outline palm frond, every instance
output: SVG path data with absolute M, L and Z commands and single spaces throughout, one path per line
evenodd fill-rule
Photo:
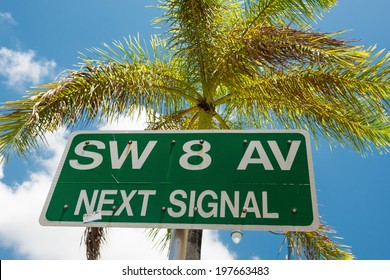
M 157 115 L 156 113 L 150 121 L 147 129 L 152 130 L 177 130 L 184 129 L 189 126 L 191 116 L 195 116 L 200 109 L 197 105 L 188 109 L 180 111 L 175 114 L 171 115 Z
M 294 253 L 299 259 L 318 260 L 351 260 L 356 257 L 350 252 L 350 247 L 336 242 L 335 243 L 334 239 L 342 239 L 339 237 L 333 235 L 337 232 L 326 225 L 321 224 L 319 229 L 314 232 L 285 232 L 285 240 L 288 239 Z
M 264 71 L 255 77 L 244 75 L 226 85 L 229 89 L 229 93 L 215 102 L 217 106 L 223 104 L 236 108 L 237 118 L 247 121 L 248 125 L 257 127 L 274 126 L 283 126 L 289 128 L 301 128 L 311 130 L 314 136 L 319 133 L 327 139 L 347 146 L 351 145 L 354 149 L 363 154 L 371 149 L 372 144 L 380 151 L 387 151 L 390 143 L 389 100 L 390 85 L 389 78 L 390 71 L 389 54 L 379 58 L 380 52 L 374 55 L 366 54 L 348 67 L 338 64 L 329 63 L 322 66 L 314 62 L 303 67 L 291 67 L 286 71 L 270 72 Z M 371 49 L 366 52 L 370 53 Z
M 158 248 L 161 253 L 167 246 L 171 238 L 172 231 L 171 229 L 167 229 L 165 234 L 161 235 L 161 228 L 152 228 L 147 230 L 147 236 L 152 240 L 150 241 L 154 242 L 154 247 Z
M 0 149 L 5 159 L 13 150 L 22 155 L 29 150 L 37 147 L 39 138 L 43 138 L 44 132 L 54 130 L 61 126 L 72 126 L 77 123 L 90 123 L 98 118 L 112 120 L 127 114 L 131 114 L 133 110 L 138 110 L 142 105 L 151 115 L 156 111 L 162 114 L 172 114 L 183 109 L 189 104 L 197 102 L 195 89 L 188 85 L 176 70 L 178 60 L 166 61 L 156 59 L 148 62 L 136 61 L 136 55 L 129 61 L 118 62 L 116 57 L 109 57 L 108 53 L 101 51 L 101 55 L 105 55 L 105 60 L 100 61 L 84 59 L 84 63 L 79 70 L 70 71 L 59 81 L 41 86 L 30 92 L 26 99 L 7 102 L 1 106 L 2 114 L 0 118 Z M 131 54 L 131 49 L 126 51 Z
M 336 63 L 340 65 L 347 66 L 351 65 L 351 61 L 356 60 L 358 63 L 362 54 L 364 59 L 367 53 L 359 52 L 359 47 L 347 45 L 348 41 L 334 37 L 342 32 L 329 34 L 317 32 L 312 32 L 308 30 L 298 30 L 287 27 L 269 26 L 271 27 L 257 26 L 244 35 L 238 30 L 231 34 L 231 39 L 234 43 L 230 52 L 227 53 L 225 65 L 219 66 L 223 68 L 228 67 L 250 75 L 257 75 L 264 71 L 277 71 L 299 64 L 302 68 L 311 63 Z
M 283 0 L 259 0 L 255 1 L 245 0 L 245 17 L 247 20 L 249 29 L 250 28 L 258 24 L 271 26 L 284 25 L 287 23 L 292 24 L 300 28 L 309 26 L 314 23 L 319 19 L 322 18 L 322 12 L 327 11 L 336 4 L 337 0 L 301 0 L 297 1 Z

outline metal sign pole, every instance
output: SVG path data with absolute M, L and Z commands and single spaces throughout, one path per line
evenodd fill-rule
M 172 229 L 172 233 L 170 243 L 169 256 L 169 260 L 185 260 L 186 256 L 187 241 L 188 235 L 188 230 L 186 229 Z

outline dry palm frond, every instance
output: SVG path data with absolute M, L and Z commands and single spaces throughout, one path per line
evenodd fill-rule
M 106 238 L 107 230 L 106 228 L 96 227 L 86 227 L 82 238 L 86 247 L 86 256 L 88 260 L 96 260 L 100 258 L 102 245 L 106 242 Z

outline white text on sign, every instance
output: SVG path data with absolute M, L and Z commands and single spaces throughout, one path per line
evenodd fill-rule
M 181 189 L 172 191 L 169 197 L 166 208 L 168 215 L 174 218 L 189 217 L 194 217 L 196 211 L 203 218 L 219 217 L 224 218 L 228 210 L 233 218 L 245 218 L 247 214 L 253 213 L 256 218 L 262 218 L 279 219 L 279 213 L 273 213 L 269 212 L 268 199 L 268 193 L 264 191 L 257 195 L 254 191 L 243 192 L 235 191 L 229 196 L 228 192 L 224 191 L 217 193 L 212 190 L 206 190 L 199 193 L 193 190 L 187 191 Z M 94 190 L 91 196 L 86 190 L 81 190 L 78 199 L 74 214 L 76 217 L 83 209 L 87 213 L 91 213 L 95 211 L 100 211 L 102 216 L 119 216 L 125 211 L 127 216 L 135 216 L 146 217 L 150 201 L 157 195 L 157 190 L 132 190 L 129 192 L 125 190 Z M 134 210 L 131 203 L 142 198 L 142 208 Z M 245 196 L 244 203 L 240 206 L 240 194 Z M 112 206 L 121 204 L 116 211 L 104 209 L 112 209 Z M 117 200 L 114 199 L 119 191 L 121 195 L 121 199 Z
M 132 169 L 141 169 L 156 145 L 158 144 L 158 141 L 149 141 L 144 150 L 139 153 L 137 141 L 129 141 L 129 143 L 119 155 L 118 146 L 117 141 L 109 141 L 109 145 L 111 165 L 111 169 L 120 169 L 123 165 L 129 154 L 131 153 Z M 179 158 L 179 163 L 182 168 L 188 170 L 202 170 L 208 168 L 212 163 L 212 158 L 208 153 L 212 148 L 210 143 L 206 141 L 202 141 L 202 148 L 199 150 L 193 150 L 192 147 L 199 144 L 200 140 L 192 140 L 184 143 L 183 148 L 184 154 Z M 74 151 L 77 156 L 84 158 L 88 158 L 93 161 L 87 164 L 83 164 L 77 159 L 70 159 L 69 164 L 73 169 L 80 170 L 90 170 L 96 168 L 105 160 L 99 152 L 84 150 L 87 145 L 94 145 L 98 150 L 102 150 L 106 149 L 106 145 L 102 142 L 97 140 L 89 140 L 78 144 Z M 261 141 L 250 141 L 246 150 L 241 160 L 237 166 L 237 170 L 246 170 L 249 164 L 254 164 L 263 165 L 265 170 L 274 170 L 275 168 L 272 164 L 270 159 L 265 150 Z M 286 157 L 284 157 L 277 142 L 269 139 L 266 143 L 272 151 L 272 155 L 276 160 L 281 170 L 286 171 L 290 171 L 293 164 L 299 148 L 301 141 L 297 140 L 292 141 Z M 201 157 L 202 161 L 197 164 L 190 163 L 188 159 L 195 156 Z

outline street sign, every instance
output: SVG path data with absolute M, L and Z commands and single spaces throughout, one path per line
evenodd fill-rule
M 242 229 L 267 230 L 312 231 L 319 226 L 309 135 L 305 130 L 202 130 L 200 131 L 83 131 L 73 133 L 68 142 L 40 217 L 40 224 L 50 226 L 141 227 L 202 229 Z

